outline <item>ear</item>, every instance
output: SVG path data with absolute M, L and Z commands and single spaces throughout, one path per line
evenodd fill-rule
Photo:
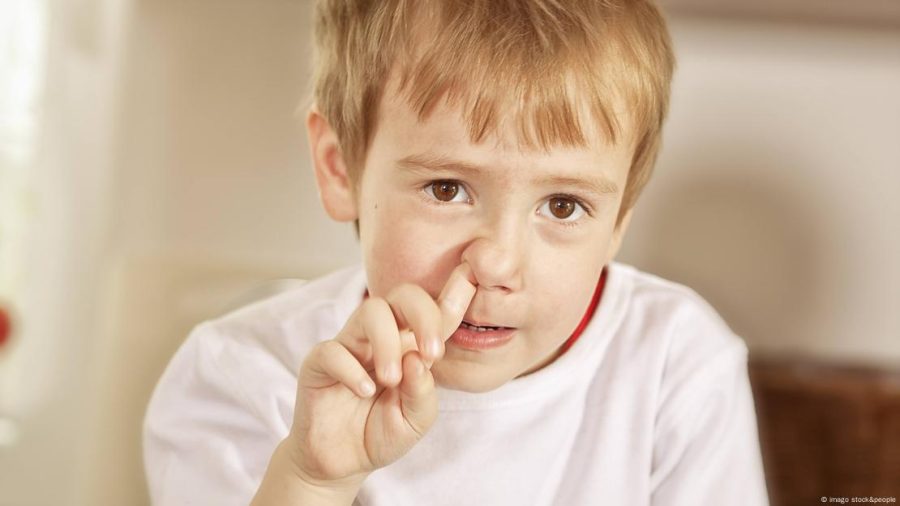
M 621 223 L 615 228 L 608 251 L 605 265 L 612 261 L 617 254 L 621 246 L 623 238 L 629 226 L 634 208 L 633 207 L 627 211 L 623 217 Z
M 353 184 L 348 174 L 347 167 L 342 154 L 337 136 L 325 118 L 318 110 L 317 106 L 313 105 L 307 115 L 306 122 L 308 137 L 319 197 L 327 214 L 336 221 L 351 221 L 357 219 L 357 211 Z

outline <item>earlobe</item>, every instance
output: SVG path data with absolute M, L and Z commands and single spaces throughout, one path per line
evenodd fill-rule
M 357 213 L 354 190 L 340 146 L 337 136 L 324 116 L 318 110 L 314 104 L 307 113 L 306 124 L 311 155 L 319 196 L 325 210 L 332 219 L 343 222 L 357 219 Z
M 610 245 L 609 247 L 605 264 L 613 261 L 621 246 L 622 241 L 630 223 L 634 207 L 628 210 L 622 218 L 621 222 L 614 230 Z

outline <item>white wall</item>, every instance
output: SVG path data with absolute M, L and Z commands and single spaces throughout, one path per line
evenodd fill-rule
M 134 496 L 144 492 L 143 474 L 138 457 L 141 419 L 152 388 L 169 357 L 194 324 L 219 313 L 267 279 L 291 277 L 312 278 L 358 259 L 352 225 L 331 223 L 320 208 L 307 159 L 305 132 L 295 111 L 306 99 L 309 62 L 309 3 L 288 1 L 246 2 L 241 0 L 149 1 L 137 2 L 125 69 L 115 179 L 115 214 L 111 228 L 113 251 L 106 302 L 110 314 L 94 389 L 97 407 L 116 407 L 97 411 L 91 422 L 94 444 L 83 496 L 86 504 L 134 504 Z
M 359 258 L 351 226 L 330 223 L 318 205 L 301 126 L 292 113 L 305 93 L 308 59 L 309 3 L 286 0 L 135 0 L 133 9 L 120 15 L 122 72 L 116 72 L 115 58 L 97 60 L 96 81 L 59 81 L 59 95 L 52 104 L 60 142 L 48 172 L 64 188 L 96 191 L 86 211 L 80 194 L 67 193 L 58 205 L 90 220 L 95 242 L 44 258 L 81 289 L 59 293 L 61 302 L 94 309 L 94 313 L 63 312 L 76 330 L 58 334 L 59 350 L 47 352 L 47 363 L 66 363 L 65 375 L 53 376 L 54 398 L 69 401 L 36 413 L 27 422 L 22 446 L 0 456 L 0 504 L 141 504 L 145 499 L 139 457 L 139 423 L 155 377 L 192 324 L 225 309 L 262 280 L 280 277 L 312 277 Z M 900 34 L 894 31 L 677 18 L 671 23 L 680 59 L 664 150 L 654 178 L 641 201 L 620 259 L 692 286 L 711 301 L 757 353 L 797 353 L 899 366 L 900 360 L 898 237 L 900 98 Z M 71 75 L 69 56 L 56 60 L 56 75 Z M 65 409 L 79 414 L 81 433 L 69 427 Z M 81 232 L 69 217 L 56 225 L 76 235 Z M 115 87 L 84 90 L 92 82 Z M 81 5 L 113 5 L 97 0 Z
M 95 366 L 100 344 L 102 281 L 106 275 L 105 255 L 108 243 L 107 217 L 112 213 L 110 176 L 114 171 L 114 127 L 119 85 L 119 57 L 129 2 L 88 0 L 76 3 L 50 0 L 48 6 L 46 81 L 37 132 L 37 151 L 30 166 L 29 233 L 21 247 L 28 257 L 22 266 L 23 289 L 11 297 L 17 317 L 10 353 L 0 356 L 0 376 L 3 413 L 19 424 L 19 444 L 0 448 L 0 504 L 29 505 L 71 504 L 79 489 L 84 468 L 83 450 L 91 444 L 83 435 L 88 426 L 86 416 L 92 409 L 88 377 Z
M 305 100 L 309 64 L 309 3 L 283 0 L 260 2 L 197 0 L 186 2 L 150 0 L 139 2 L 126 82 L 117 177 L 118 216 L 115 227 L 118 244 L 131 251 L 197 256 L 214 261 L 228 261 L 289 266 L 298 274 L 309 275 L 334 268 L 355 258 L 352 229 L 331 224 L 320 209 L 307 160 L 305 132 L 295 110 Z

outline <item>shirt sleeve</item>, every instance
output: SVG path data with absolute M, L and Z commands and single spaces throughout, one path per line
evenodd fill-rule
M 684 339 L 677 364 L 673 364 L 669 373 L 671 385 L 665 389 L 657 416 L 651 485 L 651 505 L 656 506 L 691 506 L 709 504 L 760 506 L 769 505 L 761 456 L 754 403 L 747 368 L 747 346 L 719 321 L 711 325 L 690 325 L 691 336 Z M 716 339 L 703 337 L 714 335 Z
M 233 339 L 225 339 L 208 322 L 196 328 L 175 355 L 156 387 L 145 417 L 143 440 L 145 470 L 152 504 L 159 506 L 186 505 L 245 505 L 252 501 L 275 447 L 286 434 L 293 406 L 292 387 L 296 381 L 289 369 L 261 347 Z

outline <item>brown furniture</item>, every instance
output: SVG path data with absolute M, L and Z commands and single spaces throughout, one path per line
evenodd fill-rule
M 775 359 L 750 356 L 750 377 L 755 397 L 761 444 L 772 506 L 787 506 L 821 504 L 821 497 L 895 497 L 900 503 L 900 370 L 886 370 L 800 359 Z

